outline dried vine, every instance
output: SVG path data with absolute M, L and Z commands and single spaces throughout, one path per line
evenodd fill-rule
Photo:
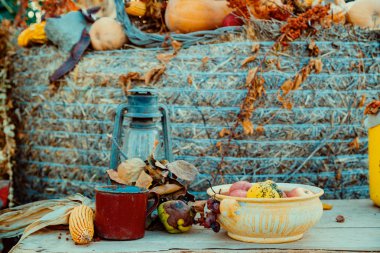
M 328 14 L 330 7 L 329 5 L 326 6 L 317 6 L 300 15 L 297 17 L 288 19 L 286 24 L 279 31 L 283 34 L 277 38 L 274 44 L 268 52 L 266 52 L 263 58 L 259 63 L 258 67 L 254 68 L 249 71 L 246 79 L 247 93 L 242 103 L 234 125 L 232 127 L 228 132 L 228 140 L 225 149 L 220 142 L 217 144 L 221 154 L 221 160 L 217 167 L 217 175 L 221 176 L 223 182 L 223 169 L 227 152 L 225 151 L 231 149 L 231 140 L 237 137 L 236 130 L 241 123 L 245 134 L 253 134 L 255 130 L 251 120 L 250 120 L 255 109 L 254 105 L 255 101 L 265 93 L 264 85 L 265 81 L 259 73 L 262 72 L 263 66 L 266 61 L 267 57 L 271 52 L 276 51 L 284 45 L 287 45 L 286 41 L 292 41 L 302 36 L 304 31 L 312 29 L 314 34 L 318 31 L 312 26 L 317 23 L 321 23 Z M 309 64 L 300 70 L 295 77 L 294 80 L 287 80 L 281 87 L 282 95 L 279 95 L 279 100 L 283 103 L 283 107 L 291 109 L 289 102 L 284 97 L 292 90 L 298 89 L 301 83 L 304 82 L 311 71 L 320 72 L 322 67 L 322 62 L 318 59 L 314 59 L 309 62 Z M 246 0 L 230 0 L 229 3 L 231 7 L 240 8 L 244 9 L 244 3 L 246 7 Z M 263 132 L 262 126 L 259 126 L 255 131 Z M 217 177 L 213 177 L 214 184 Z M 225 133 L 228 131 L 221 130 Z
M 10 117 L 9 116 L 9 112 L 12 107 L 12 103 L 8 97 L 9 89 L 12 87 L 8 78 L 10 68 L 12 63 L 10 57 L 11 53 L 13 50 L 11 46 L 10 40 L 11 32 L 12 27 L 10 21 L 4 20 L 0 25 L 0 122 L 1 126 L 0 137 L 0 178 L 5 179 L 9 178 L 10 181 L 12 181 L 12 159 L 15 153 L 16 145 L 14 137 L 15 137 L 14 131 L 15 127 Z M 11 199 L 10 205 L 12 205 L 12 201 L 13 191 L 11 187 L 9 197 L 10 201 Z

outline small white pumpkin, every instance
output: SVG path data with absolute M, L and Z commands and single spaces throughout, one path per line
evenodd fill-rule
M 350 23 L 354 25 L 360 26 L 362 28 L 376 29 L 380 29 L 380 0 L 357 0 L 349 4 L 351 7 L 347 14 L 347 18 Z
M 121 48 L 127 41 L 127 37 L 126 36 L 122 25 L 114 19 L 109 17 L 104 17 L 97 20 L 92 26 L 90 30 L 90 35 L 91 43 L 92 47 L 96 50 L 113 50 Z

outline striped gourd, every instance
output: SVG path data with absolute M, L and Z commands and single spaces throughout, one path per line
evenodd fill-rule
M 94 214 L 93 210 L 89 207 L 84 205 L 76 206 L 72 211 L 70 215 L 69 222 L 69 228 L 73 241 L 77 244 L 85 244 L 90 243 L 92 239 L 94 234 Z
M 144 16 L 146 13 L 147 6 L 146 8 L 146 3 L 139 1 L 135 1 L 127 3 L 126 11 L 129 15 L 136 16 Z

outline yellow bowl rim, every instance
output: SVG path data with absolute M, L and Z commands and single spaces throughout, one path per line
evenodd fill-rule
M 210 186 L 207 190 L 207 194 L 212 197 L 214 197 L 219 200 L 228 199 L 232 199 L 243 202 L 250 203 L 280 203 L 287 202 L 304 201 L 313 199 L 318 198 L 324 194 L 324 190 L 318 187 L 300 184 L 286 183 L 276 183 L 280 189 L 292 189 L 297 187 L 301 187 L 311 191 L 315 194 L 313 195 L 301 197 L 281 198 L 251 198 L 235 197 L 212 192 L 214 191 L 217 192 L 221 189 L 223 189 L 225 193 L 230 188 L 232 184 L 228 184 L 213 186 L 213 191 Z

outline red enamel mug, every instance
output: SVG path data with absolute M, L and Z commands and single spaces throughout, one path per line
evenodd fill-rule
M 147 211 L 148 201 L 148 197 L 149 191 L 145 189 L 134 186 L 124 186 L 110 185 L 108 186 L 101 186 L 96 188 L 96 200 L 95 227 L 97 235 L 104 239 L 115 240 L 134 240 L 144 237 L 146 217 L 158 206 L 158 198 L 155 194 L 154 204 Z

